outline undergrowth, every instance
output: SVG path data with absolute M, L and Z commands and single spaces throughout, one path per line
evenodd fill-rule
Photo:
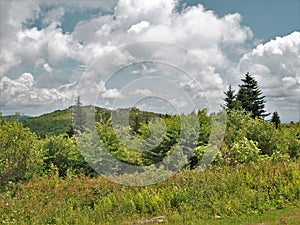
M 222 167 L 212 166 L 204 171 L 196 170 L 184 170 L 164 182 L 144 187 L 132 187 L 113 183 L 101 177 L 95 178 L 84 176 L 69 176 L 62 178 L 55 172 L 51 175 L 35 178 L 26 183 L 15 184 L 11 183 L 0 194 L 0 223 L 8 224 L 125 224 L 129 222 L 159 216 L 165 216 L 168 222 L 172 223 L 176 215 L 183 215 L 186 219 L 190 217 L 196 219 L 224 218 L 252 214 L 261 214 L 268 210 L 284 208 L 295 203 L 300 200 L 300 163 L 266 163 L 241 165 L 233 167 L 226 166 Z

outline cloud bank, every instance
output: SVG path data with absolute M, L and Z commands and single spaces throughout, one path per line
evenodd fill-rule
M 255 36 L 249 27 L 242 25 L 243 17 L 239 13 L 229 14 L 221 17 L 199 5 L 178 10 L 178 0 L 155 0 L 151 1 L 137 0 L 118 0 L 120 1 L 75 2 L 49 2 L 37 1 L 31 2 L 7 1 L 1 2 L 1 51 L 0 64 L 1 110 L 5 112 L 12 112 L 13 108 L 22 105 L 26 113 L 30 114 L 33 105 L 40 105 L 42 114 L 44 106 L 51 102 L 56 105 L 72 104 L 72 97 L 77 94 L 75 84 L 84 72 L 96 72 L 89 69 L 91 64 L 97 59 L 112 51 L 116 51 L 117 56 L 113 62 L 117 65 L 124 65 L 129 64 L 137 58 L 164 58 L 172 56 L 174 65 L 183 65 L 184 53 L 173 58 L 174 52 L 164 49 L 160 52 L 150 52 L 143 48 L 138 48 L 134 55 L 118 49 L 126 44 L 145 41 L 154 41 L 171 43 L 187 50 L 185 54 L 194 54 L 194 59 L 184 64 L 188 71 L 193 74 L 195 79 L 203 81 L 201 85 L 207 93 L 202 93 L 201 90 L 191 91 L 191 95 L 197 108 L 203 107 L 199 102 L 205 94 L 213 110 L 217 109 L 222 102 L 222 91 L 227 88 L 227 84 L 237 85 L 245 72 L 249 71 L 256 77 L 263 92 L 269 101 L 268 110 L 277 110 L 282 113 L 294 112 L 287 117 L 296 119 L 300 80 L 300 33 L 296 32 L 284 37 L 279 37 L 264 44 L 255 45 Z M 131 79 L 138 79 L 143 76 L 160 76 L 163 72 L 164 77 L 174 81 L 185 90 L 192 90 L 196 86 L 189 78 L 173 68 L 164 66 L 158 63 L 152 65 L 151 69 L 144 65 L 131 65 L 128 71 L 123 70 L 123 74 L 119 74 L 120 79 L 108 85 L 104 77 L 95 78 L 95 74 L 91 75 L 90 86 L 82 91 L 88 96 L 96 95 L 104 99 L 103 105 L 108 105 L 109 100 L 118 96 L 123 98 L 123 103 L 128 98 L 138 94 L 142 96 L 153 94 L 153 90 L 146 87 L 136 87 L 125 94 L 122 90 L 122 76 Z M 174 93 L 166 96 L 172 102 L 184 102 Z M 47 80 L 51 77 L 60 81 L 48 88 Z M 74 18 L 74 14 L 79 15 L 78 19 Z M 48 79 L 40 79 L 44 76 Z

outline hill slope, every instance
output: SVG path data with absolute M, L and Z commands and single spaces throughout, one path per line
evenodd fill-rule
M 24 121 L 22 121 L 25 127 L 29 127 L 30 128 L 32 132 L 36 133 L 39 137 L 44 137 L 48 135 L 58 135 L 64 133 L 66 133 L 71 128 L 72 124 L 72 115 L 70 107 L 69 109 L 59 110 L 39 116 L 30 118 Z
M 67 109 L 61 110 L 57 110 L 53 112 L 41 115 L 41 116 L 29 118 L 23 121 L 24 126 L 30 128 L 32 132 L 36 133 L 39 137 L 43 138 L 47 136 L 53 135 L 57 135 L 67 133 L 72 130 L 72 111 L 73 105 Z M 80 108 L 84 111 L 91 107 L 95 109 L 95 121 L 99 121 L 101 117 L 106 120 L 110 117 L 112 113 L 114 114 L 118 114 L 118 119 L 126 120 L 126 114 L 128 113 L 130 114 L 129 118 L 129 122 L 130 126 L 136 129 L 138 128 L 138 124 L 144 123 L 148 123 L 152 118 L 157 117 L 164 117 L 164 115 L 151 112 L 140 111 L 139 109 L 135 108 L 118 109 L 113 111 L 103 108 L 91 106 L 85 106 Z

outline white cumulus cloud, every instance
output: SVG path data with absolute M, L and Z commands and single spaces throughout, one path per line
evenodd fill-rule
M 277 110 L 283 115 L 292 113 L 295 119 L 298 112 L 300 91 L 300 32 L 294 32 L 289 35 L 283 37 L 279 37 L 264 44 L 260 44 L 250 52 L 246 54 L 241 58 L 236 74 L 243 74 L 248 71 L 258 79 L 258 83 L 267 99 L 270 112 Z
M 81 99 L 88 101 L 93 95 L 97 96 L 100 90 L 101 96 L 106 99 L 121 98 L 126 102 L 126 97 L 120 94 L 121 87 L 106 88 L 102 75 L 111 70 L 110 64 L 116 65 L 118 69 L 130 64 L 137 58 L 145 60 L 153 59 L 162 60 L 169 57 L 169 67 L 156 65 L 149 68 L 145 66 L 131 71 L 132 75 L 141 76 L 162 76 L 179 83 L 187 90 L 192 90 L 195 85 L 187 76 L 180 76 L 173 73 L 174 68 L 183 69 L 190 74 L 195 74 L 195 79 L 202 81 L 200 86 L 208 92 L 194 91 L 194 97 L 206 95 L 209 102 L 219 106 L 222 102 L 222 91 L 217 89 L 229 83 L 237 84 L 245 72 L 249 71 L 256 77 L 264 93 L 274 106 L 278 103 L 279 106 L 296 105 L 299 97 L 300 65 L 300 32 L 295 32 L 284 37 L 280 37 L 251 49 L 254 35 L 249 27 L 243 25 L 243 16 L 237 12 L 223 16 L 219 16 L 214 12 L 205 9 L 201 4 L 178 11 L 177 7 L 180 0 L 130 0 L 108 1 L 95 1 L 1 1 L 1 46 L 0 65 L 2 100 L 2 106 L 19 104 L 18 100 L 9 100 L 9 96 L 25 99 L 22 104 L 43 104 L 48 101 L 61 101 L 70 96 L 70 87 L 68 93 L 63 87 L 45 88 L 38 88 L 47 86 L 39 83 L 35 74 L 44 73 L 48 76 L 68 76 L 65 85 L 69 85 L 69 80 L 81 79 L 78 74 L 73 74 L 74 67 L 84 66 L 85 71 L 91 72 L 80 93 L 87 96 Z M 147 47 L 134 48 L 130 50 L 120 47 L 130 43 L 138 43 L 145 41 L 155 41 L 168 44 L 164 45 L 157 51 Z M 67 19 L 66 14 L 71 12 L 88 15 L 74 25 L 74 29 L 66 32 L 62 25 Z M 93 65 L 96 70 L 90 71 L 90 66 L 95 60 L 107 55 L 111 50 L 115 50 L 115 54 L 100 65 Z M 130 91 L 146 95 L 150 94 L 145 88 L 141 87 Z M 185 51 L 179 53 L 171 45 L 181 46 Z M 176 102 L 182 102 L 182 99 L 169 97 Z M 19 78 L 15 78 L 15 70 L 19 70 Z M 39 27 L 34 25 L 34 21 L 43 25 Z M 92 14 L 96 10 L 100 13 Z
M 45 88 L 39 88 L 36 83 L 32 74 L 28 73 L 23 73 L 21 76 L 15 79 L 11 79 L 5 76 L 3 76 L 0 80 L 1 104 L 9 107 L 14 106 L 21 106 L 25 107 L 32 106 L 42 106 L 44 105 L 55 104 L 53 105 L 69 102 L 69 104 L 73 96 L 73 90 L 70 90 L 70 87 L 65 87 L 67 86 L 56 88 L 58 89 L 52 88 L 51 89 Z
M 113 98 L 111 99 L 118 98 L 123 98 L 123 96 L 120 92 L 120 91 L 114 88 L 115 89 L 108 89 L 102 93 L 102 98 L 108 99 Z
M 148 21 L 142 21 L 139 23 L 131 26 L 129 30 L 127 31 L 128 33 L 131 32 L 139 33 L 145 28 L 149 27 L 149 25 L 150 25 Z
M 53 70 L 48 63 L 46 63 L 43 65 L 43 69 L 44 68 L 46 72 L 51 73 L 52 73 Z
M 130 94 L 134 95 L 138 95 L 151 96 L 153 94 L 152 91 L 151 91 L 148 89 L 136 89 L 136 90 L 130 93 Z

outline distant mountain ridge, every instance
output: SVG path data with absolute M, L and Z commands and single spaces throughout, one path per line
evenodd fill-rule
M 20 121 L 25 125 L 23 126 L 30 128 L 32 132 L 36 133 L 39 137 L 43 138 L 47 136 L 54 135 L 67 134 L 72 132 L 72 109 L 76 106 L 72 106 L 66 109 L 58 110 L 35 117 L 29 117 L 25 120 Z M 132 125 L 137 121 L 147 123 L 151 118 L 156 117 L 162 117 L 163 115 L 158 113 L 142 111 L 136 108 L 125 108 L 113 110 L 108 109 L 95 106 L 82 106 L 81 109 L 86 112 L 89 108 L 93 108 L 95 111 L 95 121 L 100 121 L 100 118 L 104 118 L 106 119 L 110 117 L 112 113 L 115 114 L 124 115 L 124 117 L 118 117 L 126 119 L 125 116 L 126 113 L 130 113 L 130 124 Z
M 36 133 L 39 137 L 43 137 L 51 135 L 58 135 L 62 133 L 66 133 L 70 128 L 72 124 L 72 120 L 71 109 L 69 108 L 70 109 L 58 110 L 35 117 L 32 117 L 26 120 L 22 121 L 25 127 L 26 127 L 30 128 L 32 132 Z
M 32 116 L 23 115 L 19 115 L 18 114 L 14 115 L 7 115 L 2 117 L 5 118 L 14 120 L 18 120 L 20 122 L 24 121 L 28 119 L 32 118 Z

